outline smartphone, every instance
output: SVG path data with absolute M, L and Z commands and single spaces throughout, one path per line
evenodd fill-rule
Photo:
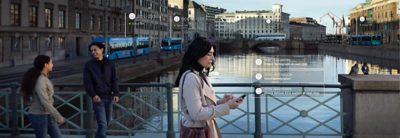
M 239 97 L 242 98 L 243 101 L 244 97 L 246 97 L 246 94 L 244 94 L 241 96 Z M 235 101 L 238 102 L 239 102 L 239 100 Z

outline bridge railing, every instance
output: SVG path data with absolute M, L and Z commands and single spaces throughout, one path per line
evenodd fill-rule
M 343 129 L 343 116 L 348 115 L 343 112 L 342 95 L 339 89 L 348 86 L 317 84 L 251 83 L 223 83 L 213 85 L 217 92 L 217 97 L 220 98 L 229 90 L 231 94 L 238 95 L 246 94 L 247 96 L 244 103 L 237 109 L 231 111 L 230 115 L 225 116 L 217 119 L 218 124 L 223 134 L 243 135 L 252 135 L 257 138 L 266 135 L 292 135 L 315 136 L 343 136 L 347 135 Z M 170 138 L 174 137 L 176 133 L 179 133 L 179 121 L 180 115 L 178 112 L 177 101 L 178 95 L 177 90 L 169 83 L 163 84 L 120 84 L 121 93 L 120 96 L 120 102 L 114 104 L 113 118 L 110 124 L 108 131 L 111 135 L 127 135 L 131 136 L 137 133 L 163 133 Z M 66 135 L 85 135 L 92 137 L 96 127 L 92 108 L 91 99 L 84 91 L 82 84 L 55 84 L 55 93 L 54 98 L 56 107 L 66 119 L 65 124 L 61 126 L 62 133 Z M 0 134 L 10 134 L 13 136 L 28 133 L 32 134 L 32 128 L 26 116 L 27 112 L 27 103 L 24 102 L 19 91 L 19 84 L 1 84 L 0 87 L 5 88 L 0 90 Z

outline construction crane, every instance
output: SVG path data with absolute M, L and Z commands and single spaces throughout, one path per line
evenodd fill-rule
M 335 30 L 335 34 L 338 35 L 336 34 L 340 34 L 340 35 L 344 33 L 344 31 L 341 31 L 344 29 L 345 25 L 344 20 L 344 16 L 342 19 L 337 16 L 330 11 L 328 12 L 322 16 L 320 18 L 320 22 L 322 22 L 322 18 L 327 17 L 325 16 L 329 16 L 332 21 L 333 25 L 333 30 Z

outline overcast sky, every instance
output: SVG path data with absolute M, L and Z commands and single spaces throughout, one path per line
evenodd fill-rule
M 204 4 L 215 7 L 219 7 L 224 8 L 232 12 L 238 10 L 271 10 L 272 4 L 278 3 L 283 5 L 283 12 L 289 13 L 291 17 L 311 17 L 315 19 L 320 23 L 320 17 L 326 13 L 330 11 L 341 18 L 343 16 L 348 16 L 350 9 L 354 8 L 358 4 L 365 2 L 365 0 L 193 0 L 200 4 Z M 327 17 L 322 19 L 321 24 L 327 26 L 327 31 L 332 33 L 332 26 L 331 28 L 332 21 Z

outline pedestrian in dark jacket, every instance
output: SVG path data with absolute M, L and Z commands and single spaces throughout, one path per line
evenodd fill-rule
M 362 67 L 362 71 L 364 75 L 368 75 L 369 73 L 369 68 L 367 64 L 365 63 L 363 63 Z
M 96 42 L 89 45 L 89 49 L 92 54 L 94 58 L 86 63 L 85 66 L 83 76 L 84 82 L 84 86 L 87 94 L 92 98 L 93 104 L 93 109 L 94 109 L 97 122 L 96 138 L 106 138 L 106 133 L 107 127 L 111 118 L 112 112 L 112 102 L 119 102 L 119 93 L 117 80 L 115 67 L 113 63 L 107 58 L 103 56 L 105 46 L 101 43 Z

